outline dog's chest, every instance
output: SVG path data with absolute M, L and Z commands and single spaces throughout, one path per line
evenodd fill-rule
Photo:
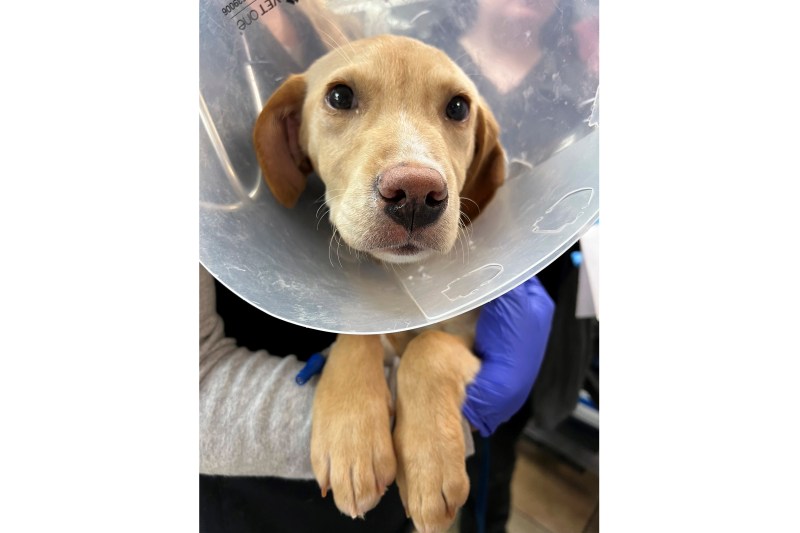
M 478 308 L 433 325 L 402 332 L 385 334 L 381 335 L 381 339 L 385 352 L 385 358 L 388 361 L 395 357 L 401 357 L 410 341 L 422 332 L 428 330 L 440 330 L 451 334 L 464 340 L 468 346 L 473 346 L 475 334 L 475 329 L 480 308 Z

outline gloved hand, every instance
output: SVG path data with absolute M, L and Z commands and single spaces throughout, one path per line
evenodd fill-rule
M 478 319 L 474 350 L 477 356 L 482 359 L 482 366 L 474 381 L 467 386 L 463 413 L 471 424 L 485 437 L 491 435 L 499 425 L 518 411 L 528 397 L 539 371 L 545 352 L 555 307 L 554 303 L 537 278 L 533 277 L 514 289 L 483 306 Z

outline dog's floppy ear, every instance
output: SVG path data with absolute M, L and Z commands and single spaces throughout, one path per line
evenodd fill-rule
M 299 138 L 302 110 L 306 89 L 306 83 L 303 75 L 292 75 L 276 90 L 262 110 L 255 124 L 253 137 L 257 158 L 265 180 L 271 191 L 278 201 L 286 207 L 293 207 L 306 186 L 307 176 L 312 170 L 311 163 L 300 147 Z
M 505 178 L 505 154 L 499 140 L 499 127 L 494 117 L 488 107 L 483 101 L 478 101 L 474 111 L 477 115 L 475 151 L 473 159 L 468 169 L 464 187 L 461 193 L 461 211 L 468 217 L 467 222 L 475 219 L 483 208 L 492 198 L 497 188 L 501 186 Z

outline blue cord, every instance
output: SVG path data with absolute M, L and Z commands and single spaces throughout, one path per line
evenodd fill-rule
M 573 266 L 576 268 L 580 267 L 581 264 L 583 259 L 582 255 L 582 251 L 575 251 L 571 252 L 570 256 Z
M 486 519 L 488 504 L 488 496 L 490 469 L 490 442 L 488 437 L 480 437 L 483 444 L 483 455 L 481 458 L 480 471 L 477 490 L 475 516 L 476 514 L 476 524 L 478 533 L 485 533 L 486 529 Z
M 299 385 L 303 385 L 311 379 L 315 375 L 321 372 L 325 364 L 326 360 L 324 356 L 319 353 L 314 353 L 309 359 L 304 366 L 298 373 L 295 378 L 296 383 Z

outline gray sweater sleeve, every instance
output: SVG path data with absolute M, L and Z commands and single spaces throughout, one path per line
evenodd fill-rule
M 237 346 L 234 339 L 225 337 L 223 321 L 216 311 L 215 285 L 210 274 L 200 265 L 200 329 L 199 396 L 200 472 L 206 474 L 252 476 L 271 476 L 300 479 L 313 479 L 309 455 L 312 400 L 318 377 L 300 387 L 293 379 L 303 365 L 295 356 L 281 357 L 273 356 L 262 350 L 255 352 Z

